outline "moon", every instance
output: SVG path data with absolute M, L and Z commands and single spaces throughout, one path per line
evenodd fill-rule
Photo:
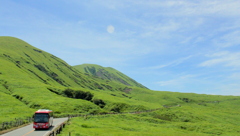
M 107 32 L 111 34 L 113 33 L 115 29 L 114 26 L 110 25 L 107 27 Z

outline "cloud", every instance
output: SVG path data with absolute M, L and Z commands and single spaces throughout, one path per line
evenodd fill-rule
M 240 31 L 238 30 L 234 31 L 233 31 L 224 35 L 219 38 L 217 38 L 213 41 L 215 44 L 216 45 L 223 48 L 234 46 L 240 45 L 240 38 L 239 40 L 240 35 Z M 240 25 L 239 26 L 240 28 Z
M 218 90 L 218 94 L 225 95 L 231 95 L 240 96 L 240 89 L 239 89 L 240 87 L 239 82 L 233 82 L 235 83 L 223 84 L 218 84 L 220 85 L 216 87 L 216 90 Z
M 228 78 L 232 80 L 237 80 L 239 83 L 240 79 L 240 73 L 232 73 Z
M 172 38 L 171 35 L 175 33 L 180 27 L 180 23 L 176 21 L 172 20 L 165 20 L 167 21 L 157 22 L 159 23 L 154 22 L 156 23 L 147 22 L 140 24 L 143 26 L 139 27 L 143 30 L 140 35 L 141 38 L 152 38 L 159 39 Z
M 191 55 L 189 56 L 178 59 L 175 60 L 166 64 L 159 65 L 157 66 L 149 67 L 149 69 L 160 69 L 166 67 L 172 66 L 176 66 L 182 63 L 184 63 L 184 61 L 188 60 L 194 56 Z
M 240 52 L 236 52 L 222 51 L 223 52 L 218 52 L 213 54 L 207 55 L 206 56 L 210 58 L 210 59 L 203 62 L 198 65 L 201 67 L 209 67 L 213 66 L 220 65 L 227 67 L 231 67 L 238 68 L 240 67 Z
M 201 84 L 205 84 L 203 83 L 199 83 L 202 82 L 198 79 L 197 75 L 185 74 L 186 75 L 181 74 L 180 75 L 176 75 L 170 79 L 166 79 L 161 81 L 155 82 L 158 86 L 161 86 L 159 87 L 163 89 L 161 90 L 169 91 L 173 91 L 188 92 L 192 92 L 196 91 L 196 89 L 195 87 L 200 85 Z M 197 88 L 198 92 L 200 88 Z
M 160 1 L 154 1 L 146 2 L 145 5 L 152 8 L 161 8 L 168 12 L 164 12 L 156 13 L 154 14 L 171 15 L 183 16 L 202 15 L 207 15 L 211 14 L 225 16 L 239 16 L 240 8 L 240 3 L 238 0 L 234 0 L 216 1 L 217 0 L 209 1 L 210 0 L 192 1 L 185 0 L 177 1 L 173 1 L 169 0 L 171 1 L 164 1 L 166 2 Z M 141 3 L 144 4 L 144 2 Z
M 157 84 L 159 84 L 161 86 L 169 86 L 173 85 L 173 86 L 181 84 L 180 83 L 178 79 L 171 79 L 173 80 L 161 81 L 157 82 Z M 182 80 L 181 79 L 181 81 L 182 81 Z
M 115 30 L 114 26 L 110 25 L 107 27 L 107 32 L 111 34 L 112 34 Z

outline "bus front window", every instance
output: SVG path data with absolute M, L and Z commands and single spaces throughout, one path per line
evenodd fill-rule
M 48 114 L 42 113 L 36 113 L 34 116 L 34 122 L 39 123 L 43 123 L 48 122 L 49 116 Z

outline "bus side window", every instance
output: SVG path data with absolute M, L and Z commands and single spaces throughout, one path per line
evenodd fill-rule
M 32 118 L 36 117 L 35 116 L 35 114 L 33 114 Z

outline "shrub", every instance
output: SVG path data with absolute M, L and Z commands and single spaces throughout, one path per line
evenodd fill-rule
M 76 91 L 68 88 L 69 89 L 64 90 L 63 93 L 65 95 L 70 98 L 74 98 L 79 99 L 88 100 L 88 101 L 92 100 L 92 99 L 94 95 L 89 92 L 86 92 L 79 90 Z
M 107 104 L 101 99 L 93 99 L 92 102 L 102 108 L 105 108 L 103 107 Z

